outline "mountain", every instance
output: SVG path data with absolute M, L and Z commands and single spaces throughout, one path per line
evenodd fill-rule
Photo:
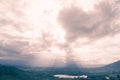
M 104 68 L 113 68 L 120 69 L 120 59 L 119 61 L 112 63 L 108 65 L 104 66 Z
M 101 67 L 107 71 L 120 71 L 120 60 L 118 61 L 117 61 L 108 65 L 107 65 L 103 67 Z
M 117 62 L 107 65 L 103 67 L 95 68 L 85 68 L 79 67 L 75 64 L 71 63 L 69 63 L 64 67 L 60 68 L 54 67 L 45 68 L 35 67 L 37 68 L 33 67 L 32 68 L 30 67 L 24 67 L 26 68 L 20 67 L 22 68 L 18 67 L 9 66 L 4 65 L 0 65 L 0 80 L 102 80 L 106 80 L 106 75 L 108 79 L 109 77 L 110 79 L 111 80 L 120 80 L 120 61 L 117 61 Z M 78 79 L 77 78 L 73 79 L 67 79 L 57 78 L 53 76 L 56 75 L 60 75 L 58 74 L 65 75 L 78 76 L 82 75 L 86 75 L 89 77 L 85 79 L 80 78 Z
M 65 67 L 59 68 L 54 67 L 50 68 L 45 68 L 48 70 L 53 71 L 60 74 L 70 74 L 68 75 L 75 74 L 81 74 L 94 73 L 102 73 L 100 72 L 104 73 L 108 72 L 106 73 L 115 72 L 120 72 L 120 61 L 116 61 L 116 62 L 106 65 L 102 67 L 92 68 L 88 68 L 80 67 L 73 63 L 68 63 Z
M 86 71 L 91 72 L 96 72 L 94 73 L 99 72 L 120 72 L 120 60 L 115 62 L 114 62 L 110 64 L 106 65 L 102 67 L 93 68 L 89 68 L 85 69 Z

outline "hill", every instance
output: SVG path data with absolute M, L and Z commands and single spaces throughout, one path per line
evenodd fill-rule
M 0 65 L 0 80 L 32 80 L 26 72 L 19 69 L 15 67 L 10 66 Z
M 115 61 L 117 62 L 114 62 L 110 64 L 106 65 L 102 67 L 92 68 L 87 68 L 83 70 L 85 70 L 89 72 L 96 73 L 101 72 L 105 73 L 106 72 L 110 73 L 111 72 L 120 72 L 120 61 Z
M 66 66 L 62 68 L 58 68 L 54 67 L 45 68 L 35 67 L 37 68 L 31 67 L 33 68 L 29 67 L 23 68 L 21 66 L 21 68 L 10 66 L 0 65 L 0 80 L 72 80 L 70 79 L 59 79 L 53 76 L 53 75 L 62 74 L 67 75 L 78 76 L 82 75 L 86 75 L 89 77 L 86 79 L 79 79 L 82 80 L 106 80 L 106 76 L 112 79 L 113 78 L 115 80 L 120 80 L 119 75 L 120 77 L 120 61 L 116 61 L 118 62 L 115 62 L 111 64 L 101 67 L 97 68 L 82 68 L 81 66 L 81 68 L 76 65 L 71 64 L 71 63 Z M 74 80 L 79 80 L 77 79 L 71 79 Z

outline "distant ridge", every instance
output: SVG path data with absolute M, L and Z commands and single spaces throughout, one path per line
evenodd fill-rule
M 114 62 L 103 67 L 101 67 L 107 71 L 120 71 L 120 60 L 115 62 Z
M 110 64 L 106 65 L 102 67 L 95 68 L 91 68 L 85 69 L 89 72 L 119 72 L 120 70 L 120 60 L 115 62 L 114 62 Z
M 117 61 L 103 67 L 115 68 L 120 68 L 120 60 L 118 61 Z

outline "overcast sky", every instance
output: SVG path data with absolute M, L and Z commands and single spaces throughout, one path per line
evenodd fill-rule
M 79 66 L 91 67 L 102 66 L 120 60 L 120 1 L 118 0 L 18 0 L 0 0 L 0 63 L 8 64 L 21 65 L 27 65 L 36 66 L 49 67 L 53 66 L 60 67 L 67 65 L 65 64 L 73 63 Z

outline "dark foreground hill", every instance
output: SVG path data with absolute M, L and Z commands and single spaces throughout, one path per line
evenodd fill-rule
M 17 67 L 8 66 L 0 65 L 0 80 L 32 80 L 32 78 L 30 78 L 30 77 L 26 72 L 16 68 Z

